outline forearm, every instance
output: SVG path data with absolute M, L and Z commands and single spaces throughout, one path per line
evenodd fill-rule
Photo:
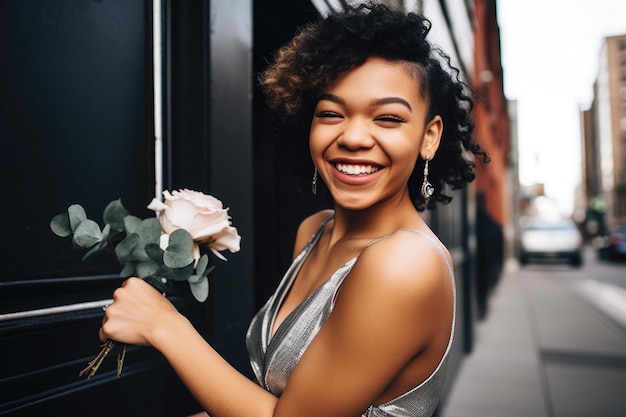
M 165 326 L 161 326 L 153 341 L 153 346 L 163 354 L 180 378 L 204 409 L 208 412 L 211 417 L 269 417 L 273 415 L 277 398 L 247 378 L 230 365 L 206 342 L 185 317 L 181 316 L 171 317 L 172 322 Z

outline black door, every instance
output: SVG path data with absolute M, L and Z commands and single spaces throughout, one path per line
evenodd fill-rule
M 119 198 L 132 213 L 144 218 L 151 214 L 145 207 L 155 194 L 155 156 L 153 126 L 152 2 L 144 0 L 96 1 L 78 0 L 7 0 L 0 2 L 0 185 L 11 196 L 3 200 L 0 220 L 0 416 L 56 415 L 127 416 L 184 416 L 199 408 L 164 361 L 151 349 L 132 348 L 128 352 L 123 378 L 115 379 L 114 360 L 109 360 L 90 382 L 77 376 L 79 371 L 100 350 L 97 332 L 103 311 L 87 303 L 107 299 L 120 282 L 117 263 L 105 257 L 83 264 L 69 241 L 52 235 L 47 222 L 74 202 L 83 204 L 91 218 L 98 219 L 107 202 Z M 185 309 L 185 299 L 177 302 Z

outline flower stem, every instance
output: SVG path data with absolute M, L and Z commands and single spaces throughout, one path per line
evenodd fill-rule
M 124 361 L 126 354 L 126 350 L 127 346 L 125 345 L 124 344 L 120 353 L 118 353 L 117 360 L 117 367 L 116 374 L 118 379 L 121 377 L 122 369 Z
M 101 350 L 93 360 L 91 360 L 85 368 L 79 372 L 79 378 L 88 373 L 87 379 L 91 379 L 95 374 L 106 357 L 116 345 L 116 342 L 112 340 L 108 340 L 103 344 L 101 346 Z M 121 363 L 118 358 L 118 366 L 117 373 L 118 379 L 121 374 L 121 368 L 123 364 L 123 360 L 125 355 L 125 350 L 126 346 L 124 344 L 123 349 L 123 353 L 121 359 Z

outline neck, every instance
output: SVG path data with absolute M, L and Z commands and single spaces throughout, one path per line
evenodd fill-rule
M 336 242 L 340 240 L 355 239 L 363 239 L 370 240 L 392 232 L 401 228 L 418 228 L 423 227 L 425 223 L 411 201 L 407 191 L 401 198 L 394 201 L 383 201 L 373 206 L 363 210 L 348 210 L 335 204 L 335 210 L 334 223 L 331 238 L 331 242 Z

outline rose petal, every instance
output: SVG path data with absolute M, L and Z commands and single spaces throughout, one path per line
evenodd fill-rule
M 164 212 L 170 223 L 178 228 L 182 228 L 191 233 L 191 227 L 194 215 L 197 213 L 198 209 L 191 203 L 183 199 L 178 199 L 176 200 L 168 200 L 167 203 L 168 207 Z
M 192 222 L 188 230 L 194 239 L 195 240 L 203 240 L 219 232 L 230 225 L 228 216 L 223 212 L 215 212 L 211 213 L 203 212 L 194 215 Z
M 157 215 L 162 211 L 166 209 L 168 206 L 156 198 L 153 198 L 152 202 L 146 207 L 149 209 L 155 211 Z
M 216 241 L 209 246 L 213 249 L 220 251 L 228 249 L 232 253 L 238 252 L 240 249 L 240 244 L 241 238 L 238 234 L 236 227 L 229 226 L 211 237 Z
M 163 232 L 167 233 L 171 233 L 176 230 L 182 227 L 176 222 L 175 214 L 169 207 L 160 213 L 159 219 Z M 174 217 L 174 219 L 171 218 Z
M 212 248 L 211 249 L 215 256 L 224 261 L 228 261 L 227 260 L 221 253 L 216 250 Z
M 223 203 L 218 199 L 210 195 L 207 195 L 200 192 L 187 189 L 181 189 L 183 190 L 174 191 L 174 194 L 179 197 L 183 198 L 191 202 L 198 207 L 209 208 L 223 209 Z
M 192 255 L 194 259 L 194 268 L 196 267 L 200 258 L 200 251 L 199 246 L 198 244 L 194 242 L 192 248 Z

